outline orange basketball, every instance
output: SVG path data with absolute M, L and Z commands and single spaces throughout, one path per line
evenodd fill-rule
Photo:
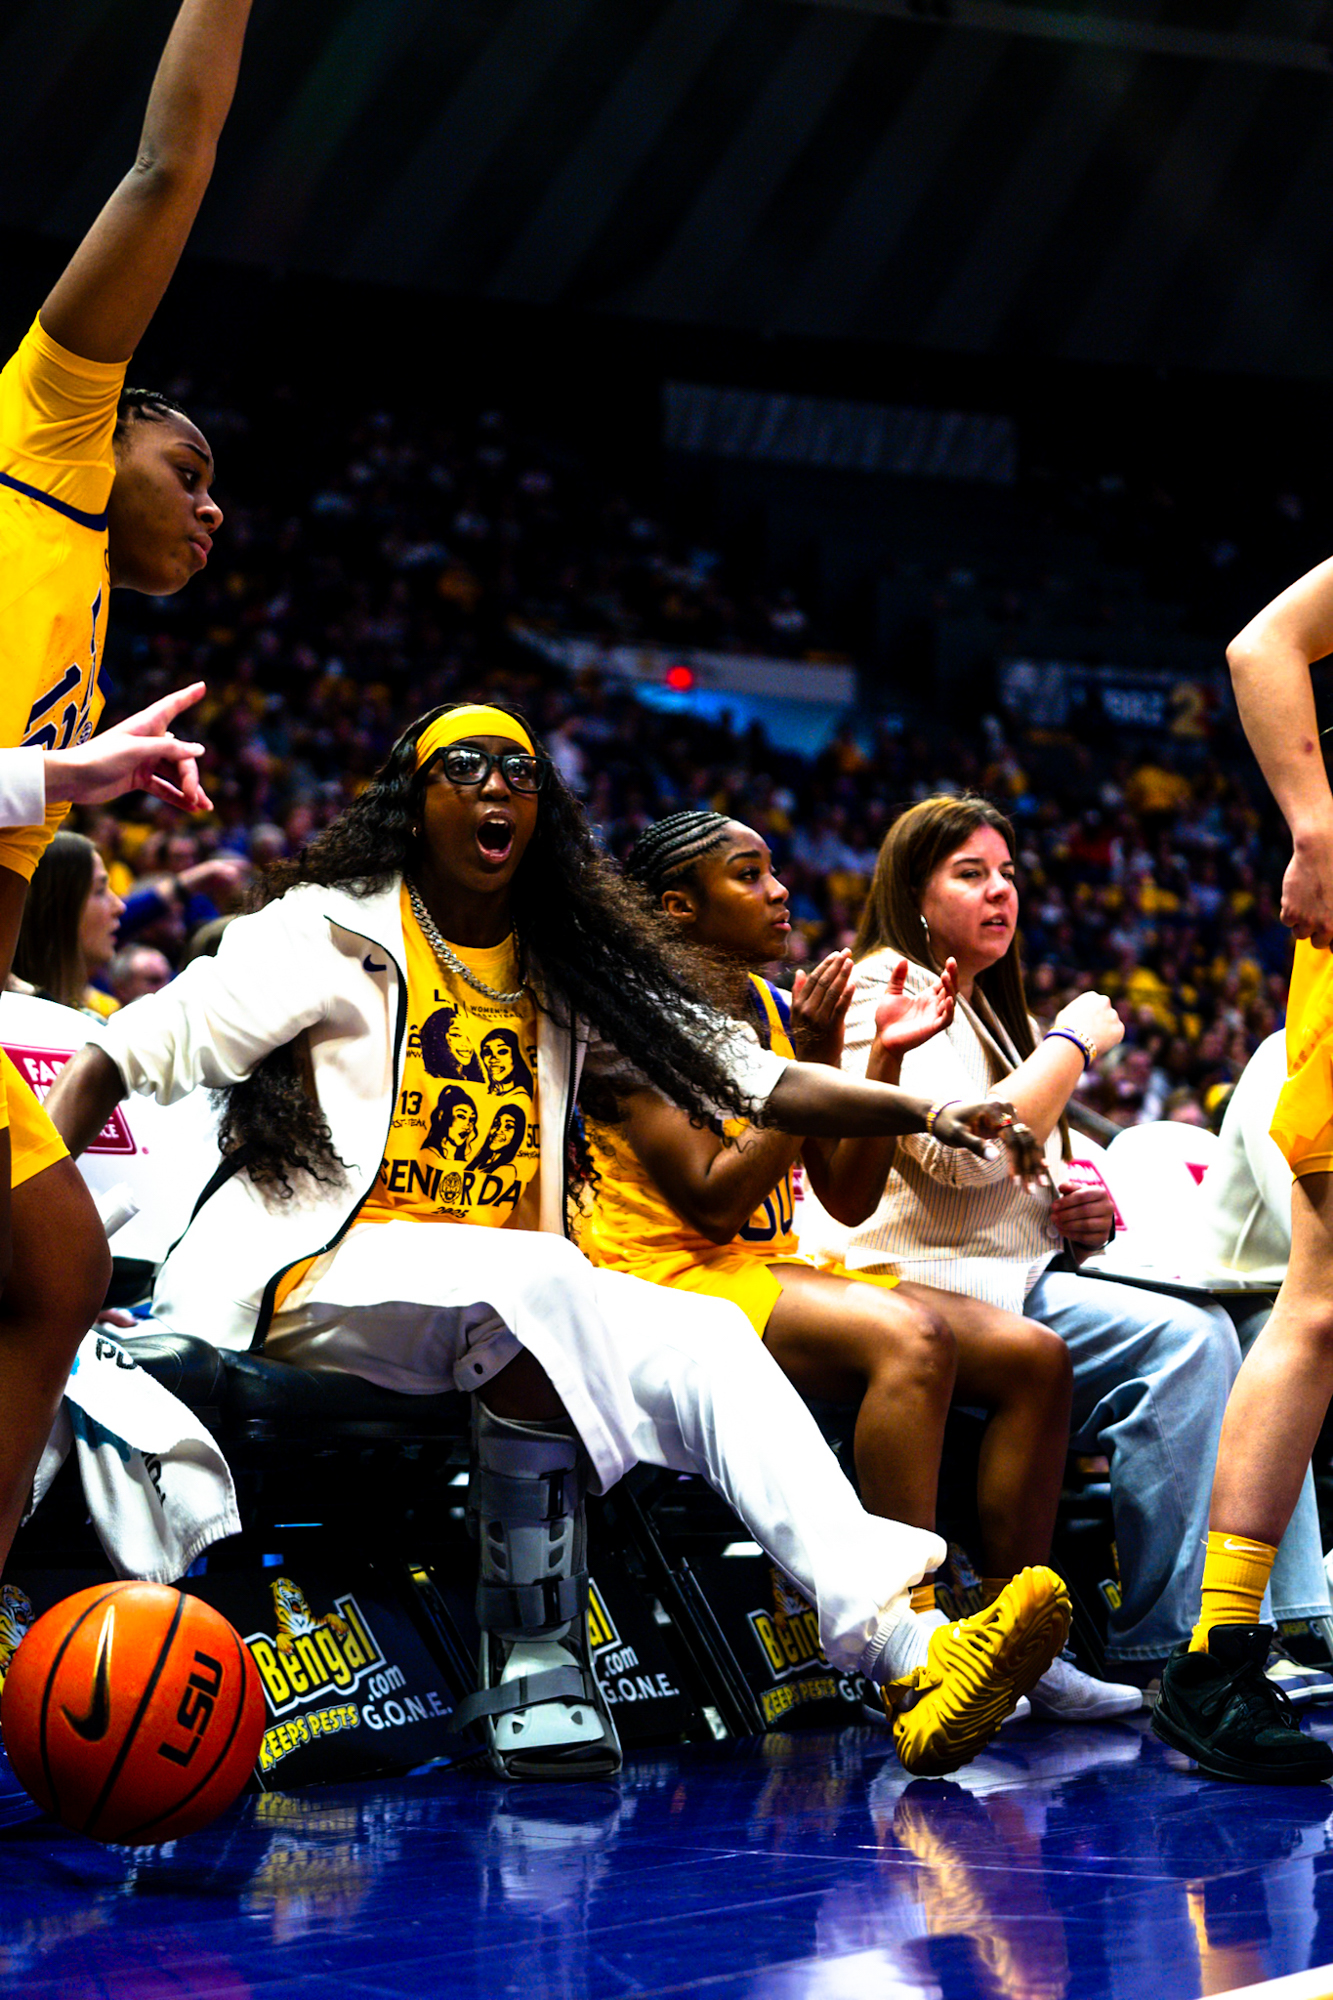
M 254 1769 L 266 1720 L 259 1678 L 243 1641 L 223 1616 L 203 1601 L 158 1584 L 122 1582 L 95 1586 L 59 1602 L 34 1623 L 13 1656 L 0 1701 L 0 1733 L 15 1773 L 39 1805 L 72 1829 L 110 1843 L 155 1844 L 199 1829 L 233 1802 Z

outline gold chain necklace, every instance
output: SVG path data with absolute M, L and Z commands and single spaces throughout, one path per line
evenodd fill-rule
M 432 919 L 415 885 L 408 879 L 409 900 L 415 917 L 427 941 L 440 963 L 449 971 L 485 997 L 500 1005 L 513 1006 L 523 998 L 526 988 L 523 984 L 513 992 L 501 992 L 489 986 L 473 973 L 445 940 Z M 517 952 L 519 945 L 517 931 L 511 931 L 511 939 Z

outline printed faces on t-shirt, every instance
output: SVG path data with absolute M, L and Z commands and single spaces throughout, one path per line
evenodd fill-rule
M 490 1002 L 441 972 L 432 960 L 423 966 L 409 933 L 409 1025 L 403 1078 L 384 1160 L 368 1207 L 420 1217 L 436 1216 L 496 1227 L 509 1221 L 538 1166 L 539 1148 L 536 1094 L 536 1008 L 528 995 L 511 1007 Z

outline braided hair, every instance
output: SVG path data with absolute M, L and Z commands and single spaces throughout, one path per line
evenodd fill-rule
M 538 1005 L 563 1024 L 580 1015 L 674 1104 L 712 1122 L 719 1109 L 745 1118 L 751 1110 L 731 1075 L 719 1043 L 727 1008 L 724 989 L 711 956 L 666 928 L 595 841 L 582 808 L 552 767 L 539 793 L 536 832 L 513 878 L 510 904 L 524 959 L 539 975 Z M 414 873 L 423 849 L 420 806 L 428 774 L 415 768 L 417 739 L 437 717 L 462 704 L 450 703 L 409 724 L 370 785 L 298 854 L 267 869 L 258 896 L 265 904 L 298 885 L 317 882 L 363 896 L 388 887 L 395 877 Z M 220 1138 L 224 1154 L 246 1147 L 246 1169 L 255 1183 L 290 1195 L 293 1172 L 336 1183 L 344 1173 L 313 1091 L 303 1050 L 292 1043 L 266 1057 L 250 1076 L 225 1092 Z M 590 1078 L 580 1096 L 598 1118 L 618 1115 L 613 1093 Z M 577 1150 L 573 1164 L 576 1181 L 587 1180 L 587 1157 Z
M 635 841 L 625 859 L 625 870 L 631 879 L 641 884 L 653 905 L 658 902 L 667 884 L 674 881 L 692 882 L 699 860 L 722 844 L 732 820 L 714 811 L 694 810 L 675 813 L 649 826 Z
M 159 391 L 126 386 L 122 391 L 118 401 L 112 443 L 123 442 L 132 423 L 138 421 L 161 422 L 177 419 L 190 421 L 186 412 Z

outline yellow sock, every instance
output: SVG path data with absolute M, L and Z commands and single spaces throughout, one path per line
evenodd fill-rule
M 981 1577 L 983 1609 L 991 1605 L 1012 1580 L 1010 1574 L 996 1577 L 986 1576 Z
M 928 1579 L 912 1587 L 910 1594 L 910 1606 L 913 1612 L 920 1614 L 932 1612 L 936 1609 L 935 1585 L 933 1579 Z
M 1262 1599 L 1277 1552 L 1274 1547 L 1245 1536 L 1210 1530 L 1207 1539 L 1200 1618 L 1192 1634 L 1190 1651 L 1207 1651 L 1209 1633 L 1215 1626 L 1236 1624 L 1253 1625 L 1260 1622 Z

